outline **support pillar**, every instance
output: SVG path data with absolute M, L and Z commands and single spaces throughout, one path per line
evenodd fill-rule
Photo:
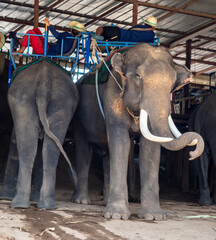
M 38 26 L 39 12 L 39 0 L 34 0 L 34 28 L 37 28 Z
M 189 175 L 190 169 L 188 157 L 189 153 L 188 147 L 183 150 L 183 164 L 182 169 L 183 167 L 182 182 L 182 191 L 185 192 L 189 192 Z M 189 70 L 191 67 L 191 46 L 192 40 L 190 39 L 186 41 L 186 62 L 185 64 Z M 188 97 L 189 95 L 189 84 L 185 86 L 184 87 L 184 97 Z M 185 114 L 189 113 L 188 112 L 188 101 L 185 101 Z
M 191 46 L 192 40 L 190 39 L 191 40 L 187 40 L 186 43 L 186 62 L 185 64 L 189 70 L 191 67 Z M 184 97 L 188 97 L 189 95 L 189 85 L 186 85 L 184 88 Z M 187 101 L 186 107 L 188 106 L 188 102 Z
M 133 27 L 135 25 L 137 25 L 137 21 L 138 11 L 138 6 L 137 2 L 134 2 L 133 5 L 133 18 L 132 23 Z

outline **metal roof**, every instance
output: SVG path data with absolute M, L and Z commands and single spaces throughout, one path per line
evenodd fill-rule
M 45 16 L 48 17 L 51 23 L 56 29 L 61 31 L 68 30 L 67 26 L 70 21 L 75 20 L 83 23 L 89 31 L 95 31 L 98 26 L 110 25 L 112 23 L 117 26 L 127 29 L 132 25 L 133 17 L 133 6 L 138 3 L 138 10 L 137 23 L 141 24 L 142 20 L 152 15 L 157 17 L 160 28 L 155 31 L 160 40 L 161 44 L 169 47 L 174 59 L 181 64 L 185 64 L 186 52 L 186 41 L 191 39 L 192 56 L 191 57 L 191 69 L 198 75 L 202 73 L 208 74 L 214 72 L 216 68 L 216 51 L 215 47 L 216 35 L 216 4 L 215 0 L 121 0 L 39 0 L 39 26 L 43 33 L 44 25 L 43 20 Z M 35 0 L 0 0 L 0 31 L 6 34 L 11 31 L 25 32 L 33 26 L 34 14 L 34 4 Z

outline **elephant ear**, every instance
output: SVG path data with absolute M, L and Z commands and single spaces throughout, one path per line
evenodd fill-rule
M 126 78 L 123 71 L 124 61 L 124 54 L 119 53 L 115 53 L 112 57 L 111 60 L 112 68 L 113 66 L 114 70 L 120 74 L 122 82 L 122 92 L 121 96 L 123 95 L 126 84 Z
M 173 92 L 177 90 L 178 90 L 185 85 L 190 83 L 192 77 L 192 73 L 191 72 L 186 66 L 182 65 L 181 65 L 174 63 L 173 68 L 175 70 L 176 74 L 176 80 L 173 88 L 172 91 Z

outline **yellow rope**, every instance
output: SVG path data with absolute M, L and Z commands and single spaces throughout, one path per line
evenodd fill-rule
M 113 74 L 110 70 L 102 56 L 102 53 L 95 39 L 92 39 L 92 40 L 91 44 L 90 49 L 92 49 L 92 57 L 96 58 L 97 60 L 96 51 L 97 51 L 99 59 L 102 61 L 103 61 L 104 64 L 111 75 L 114 79 L 117 84 L 121 90 L 123 90 L 121 86 Z

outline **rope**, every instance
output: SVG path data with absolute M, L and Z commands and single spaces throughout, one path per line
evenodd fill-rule
M 120 89 L 123 90 L 123 89 L 113 74 L 110 70 L 108 66 L 104 60 L 102 56 L 102 53 L 95 39 L 92 39 L 91 48 L 92 46 L 92 57 L 98 58 L 96 56 L 96 51 L 98 54 L 99 59 L 103 62 L 110 74 L 113 78 Z
M 94 56 L 96 59 L 96 50 L 101 61 L 103 61 L 103 62 L 110 74 L 113 78 L 120 89 L 123 90 L 122 86 L 119 83 L 113 74 L 110 70 L 108 66 L 104 60 L 102 56 L 102 53 L 95 39 L 92 39 L 91 48 L 92 46 L 92 57 Z M 103 109 L 100 98 L 99 94 L 98 85 L 98 69 L 96 69 L 95 81 L 96 89 L 96 93 L 99 106 L 101 112 L 104 119 L 105 119 L 105 117 Z M 131 110 L 127 107 L 127 109 L 128 113 L 132 116 L 136 125 L 139 123 L 139 116 L 135 116 Z
M 133 110 L 130 110 L 127 106 L 127 109 L 128 113 L 132 116 L 136 125 L 140 122 L 139 121 L 140 117 L 139 116 L 135 116 L 132 111 Z

